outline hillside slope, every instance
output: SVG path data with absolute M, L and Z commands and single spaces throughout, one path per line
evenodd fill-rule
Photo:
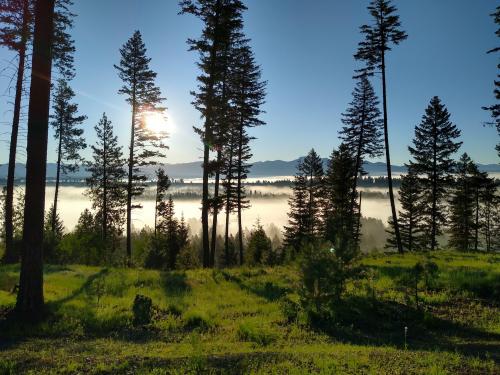
M 198 270 L 168 273 L 128 269 L 109 269 L 80 266 L 47 266 L 45 274 L 45 295 L 51 312 L 45 323 L 32 327 L 20 326 L 0 318 L 0 374 L 19 374 L 31 370 L 35 373 L 117 373 L 121 374 L 252 373 L 299 374 L 303 373 L 394 374 L 500 374 L 500 312 L 498 298 L 500 294 L 500 257 L 491 255 L 470 255 L 442 252 L 431 258 L 439 266 L 439 276 L 432 290 L 420 290 L 420 310 L 416 308 L 410 296 L 398 286 L 398 279 L 423 256 L 374 256 L 362 260 L 372 271 L 369 280 L 349 286 L 349 292 L 330 327 L 312 327 L 302 313 L 292 308 L 298 300 L 299 276 L 294 266 L 272 268 L 217 270 Z M 0 308 L 5 314 L 14 303 L 14 295 L 10 293 L 17 280 L 18 266 L 0 266 Z M 151 297 L 155 307 L 153 323 L 144 327 L 133 327 L 132 303 L 137 294 Z M 405 343 L 404 326 L 409 328 Z

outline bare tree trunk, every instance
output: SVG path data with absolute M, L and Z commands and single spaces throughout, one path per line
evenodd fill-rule
M 35 24 L 28 120 L 25 208 L 24 214 L 23 239 L 19 292 L 17 296 L 16 309 L 19 315 L 28 320 L 36 320 L 41 319 L 44 307 L 43 284 L 43 238 L 45 190 L 50 94 L 52 62 L 52 44 L 53 34 L 54 0 L 37 0 L 35 14 Z
M 14 234 L 13 223 L 13 208 L 16 158 L 21 106 L 23 86 L 27 44 L 29 21 L 30 21 L 29 4 L 28 0 L 24 0 L 23 5 L 23 24 L 21 40 L 19 48 L 19 56 L 15 97 L 13 118 L 10 144 L 8 170 L 6 189 L 5 212 L 5 253 L 3 261 L 6 263 L 16 263 L 19 259 L 14 250 L 13 239 Z
M 476 185 L 475 196 L 475 206 L 476 204 L 475 211 L 475 224 L 474 247 L 474 251 L 478 252 L 479 240 L 479 208 L 480 210 L 479 203 L 479 189 Z
M 209 171 L 209 147 L 205 141 L 204 150 L 203 179 L 202 202 L 202 235 L 203 257 L 203 267 L 208 268 L 210 264 L 209 233 L 208 223 L 209 205 L 208 183 Z
M 403 253 L 403 251 L 397 215 L 393 188 L 392 173 L 389 142 L 388 127 L 387 99 L 386 88 L 385 56 L 382 50 L 382 75 L 383 97 L 383 111 L 384 133 L 384 139 L 385 147 L 388 183 L 391 208 L 394 230 L 395 235 L 397 244 L 398 252 Z
M 156 189 L 155 205 L 154 224 L 154 233 L 155 239 L 157 238 L 158 218 L 158 212 L 159 198 L 160 180 L 158 177 Z
M 433 122 L 433 169 L 432 174 L 433 172 L 432 179 L 433 177 L 432 184 L 432 201 L 431 224 L 431 251 L 435 250 L 437 246 L 436 240 L 437 232 L 437 215 L 436 210 L 437 212 L 437 147 L 436 140 L 437 136 L 436 132 L 437 132 L 435 124 Z
M 126 240 L 127 262 L 129 267 L 131 264 L 132 246 L 131 242 L 132 222 L 131 214 L 132 210 L 132 199 L 133 179 L 134 157 L 135 133 L 136 105 L 136 101 L 135 84 L 133 88 L 132 99 L 132 114 L 131 135 L 129 151 L 128 175 L 127 194 L 127 217 Z
M 106 245 L 107 239 L 108 218 L 107 199 L 107 149 L 106 136 L 104 136 L 103 143 L 103 197 L 102 220 L 102 236 L 104 244 Z
M 215 267 L 215 258 L 217 239 L 217 228 L 218 214 L 219 204 L 218 200 L 219 196 L 220 178 L 220 167 L 222 156 L 221 150 L 218 150 L 217 155 L 217 168 L 215 177 L 215 181 L 213 203 L 212 231 L 211 240 L 210 265 L 211 267 Z M 218 146 L 221 147 L 221 145 Z
M 356 239 L 358 242 L 358 249 L 360 245 L 360 236 L 361 222 L 361 218 L 362 196 L 362 191 L 360 191 L 359 196 L 359 211 L 357 217 L 356 235 Z
M 242 222 L 242 171 L 243 165 L 242 161 L 243 151 L 243 123 L 240 124 L 238 151 L 238 165 L 237 188 L 237 207 L 238 229 L 238 235 L 239 251 L 240 265 L 243 265 L 244 259 L 243 239 Z
M 54 198 L 52 214 L 51 220 L 52 220 L 51 226 L 51 230 L 54 235 L 56 229 L 57 209 L 59 191 L 60 179 L 60 175 L 62 156 L 62 145 L 63 133 L 62 124 L 59 124 L 60 128 L 59 129 L 59 134 L 58 155 L 56 169 L 56 178 Z

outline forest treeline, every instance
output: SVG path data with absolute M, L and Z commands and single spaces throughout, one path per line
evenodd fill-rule
M 134 265 L 165 269 L 279 263 L 304 257 L 305 282 L 314 275 L 329 278 L 336 298 L 340 298 L 347 280 L 359 276 L 358 266 L 361 223 L 363 161 L 384 155 L 387 167 L 387 184 L 391 209 L 389 246 L 400 252 L 438 249 L 442 234 L 450 234 L 449 245 L 463 251 L 498 250 L 499 224 L 499 199 L 497 182 L 481 172 L 466 153 L 457 161 L 455 157 L 461 146 L 459 129 L 451 121 L 447 109 L 438 97 L 433 97 L 415 133 L 410 150 L 409 173 L 402 178 L 400 197 L 401 208 L 398 213 L 391 168 L 387 84 L 389 73 L 387 66 L 391 51 L 408 38 L 401 24 L 396 7 L 388 0 L 370 0 L 368 7 L 370 22 L 360 27 L 361 40 L 355 53 L 354 88 L 351 102 L 342 116 L 341 145 L 332 151 L 325 171 L 321 159 L 313 149 L 299 165 L 290 200 L 289 223 L 284 229 L 283 246 L 268 236 L 259 222 L 245 239 L 242 213 L 250 204 L 246 181 L 251 167 L 253 128 L 265 125 L 262 118 L 267 86 L 245 30 L 243 16 L 247 8 L 242 0 L 182 0 L 179 4 L 180 15 L 196 17 L 203 25 L 201 34 L 187 40 L 189 50 L 196 54 L 199 73 L 192 103 L 201 116 L 201 123 L 193 130 L 199 135 L 203 151 L 200 236 L 190 236 L 185 219 L 175 217 L 174 201 L 169 193 L 171 182 L 166 171 L 159 167 L 156 172 L 154 228 L 135 234 L 132 224 L 132 211 L 142 208 L 140 201 L 149 182 L 143 167 L 159 164 L 164 160 L 168 134 L 149 128 L 148 122 L 165 116 L 166 99 L 157 83 L 157 73 L 151 69 L 146 46 L 138 30 L 119 48 L 120 58 L 114 66 L 123 86 L 115 88 L 131 108 L 128 149 L 119 145 L 112 121 L 105 113 L 94 128 L 97 142 L 87 146 L 82 125 L 87 119 L 79 110 L 71 84 L 76 74 L 74 59 L 75 48 L 71 33 L 75 18 L 72 0 L 0 0 L 0 44 L 14 52 L 18 59 L 7 180 L 4 199 L 5 237 L 4 263 L 22 262 L 16 311 L 22 316 L 37 318 L 43 309 L 43 262 L 102 264 Z M 62 177 L 82 166 L 91 174 L 85 181 L 93 209 L 81 213 L 77 228 L 66 235 L 57 209 Z M 14 197 L 15 165 L 23 103 L 28 99 L 26 183 L 24 195 L 16 203 Z M 57 175 L 50 210 L 45 212 L 45 198 L 48 127 L 53 126 L 57 147 Z M 486 107 L 500 135 L 499 110 L 496 104 Z M 235 213 L 237 220 L 237 233 L 231 236 L 230 217 Z M 81 151 L 90 146 L 91 160 L 82 160 Z M 500 6 L 494 14 L 495 23 L 500 24 Z M 495 98 L 500 99 L 498 84 L 495 80 Z M 328 275 L 319 275 L 321 268 Z

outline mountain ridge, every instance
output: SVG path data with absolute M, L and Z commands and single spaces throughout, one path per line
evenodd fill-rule
M 291 161 L 277 160 L 270 160 L 253 162 L 249 176 L 251 178 L 281 177 L 292 176 L 296 173 L 297 166 L 303 157 Z M 201 161 L 178 163 L 167 163 L 162 165 L 170 177 L 176 179 L 192 179 L 201 177 Z M 386 165 L 384 162 L 370 162 L 368 161 L 364 163 L 364 167 L 367 173 L 373 175 L 385 175 Z M 485 172 L 494 173 L 500 173 L 500 164 L 478 164 L 480 170 Z M 16 179 L 23 179 L 25 176 L 25 165 L 22 163 L 16 163 Z M 56 177 L 56 163 L 47 163 L 47 178 L 52 179 Z M 89 175 L 83 168 L 75 173 L 65 176 L 68 178 L 84 178 Z M 0 179 L 6 179 L 7 173 L 7 164 L 0 164 Z M 406 172 L 406 166 L 393 165 L 392 168 L 393 173 L 402 173 Z M 148 176 L 153 176 L 155 171 L 159 166 L 145 167 L 145 171 Z M 327 164 L 327 159 L 322 159 L 325 168 Z

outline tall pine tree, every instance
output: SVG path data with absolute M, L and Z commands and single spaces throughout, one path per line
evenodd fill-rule
M 497 130 L 498 135 L 500 136 L 500 104 L 498 101 L 500 100 L 500 74 L 496 74 L 498 79 L 493 82 L 495 87 L 494 92 L 495 99 L 497 100 L 497 103 L 487 107 L 483 107 L 484 110 L 490 111 L 492 119 L 491 125 L 495 126 Z M 495 12 L 491 15 L 494 19 L 494 21 L 499 27 L 496 32 L 496 36 L 500 37 L 500 6 L 497 6 Z M 497 47 L 487 52 L 490 53 L 496 53 L 500 52 L 500 47 Z M 500 158 L 500 141 L 496 147 L 497 153 Z M 500 63 L 496 66 L 500 71 Z
M 349 261 L 353 259 L 357 254 L 359 248 L 358 244 L 359 242 L 357 224 L 358 211 L 359 209 L 357 203 L 353 209 L 350 202 L 356 202 L 352 195 L 357 195 L 357 191 L 353 189 L 354 179 L 356 179 L 356 158 L 347 144 L 342 143 L 337 150 L 333 151 L 329 160 L 324 185 L 324 203 L 323 208 L 324 226 L 323 228 L 324 238 L 332 243 L 337 254 L 344 260 Z
M 126 248 L 128 260 L 130 262 L 132 251 L 131 233 L 132 229 L 132 209 L 141 208 L 141 204 L 134 204 L 133 200 L 143 194 L 147 177 L 141 168 L 150 165 L 156 164 L 158 159 L 165 156 L 162 151 L 166 147 L 162 141 L 162 134 L 153 132 L 144 121 L 148 113 L 155 112 L 163 113 L 164 109 L 160 104 L 165 100 L 161 95 L 160 89 L 156 86 L 155 81 L 157 75 L 149 66 L 151 59 L 146 56 L 147 51 L 140 32 L 136 30 L 133 35 L 123 46 L 120 50 L 121 59 L 119 65 L 114 65 L 124 86 L 118 92 L 126 97 L 126 101 L 131 107 L 131 120 L 128 162 L 126 237 Z
M 52 71 L 52 46 L 54 23 L 54 0 L 38 0 L 36 3 L 32 66 L 28 120 L 27 151 L 24 218 L 23 231 L 23 245 L 21 259 L 19 291 L 17 296 L 16 309 L 18 316 L 28 320 L 35 321 L 42 317 L 44 306 L 43 281 L 43 243 L 44 221 L 45 187 L 49 119 L 51 75 Z
M 364 36 L 364 40 L 359 45 L 355 58 L 366 63 L 366 67 L 361 70 L 361 75 L 373 75 L 376 70 L 380 71 L 382 78 L 383 117 L 384 133 L 384 138 L 390 202 L 398 251 L 403 252 L 399 229 L 393 187 L 389 142 L 388 125 L 387 96 L 386 67 L 386 53 L 391 51 L 393 45 L 398 45 L 407 38 L 407 34 L 402 30 L 397 10 L 390 0 L 371 0 L 368 10 L 372 18 L 372 25 L 361 25 L 361 32 Z
M 122 147 L 118 143 L 118 138 L 114 135 L 112 123 L 104 113 L 95 128 L 97 139 L 96 144 L 91 146 L 92 152 L 92 160 L 86 163 L 86 168 L 90 175 L 86 180 L 88 188 L 86 192 L 92 203 L 92 207 L 96 212 L 95 217 L 99 224 L 102 239 L 104 244 L 111 246 L 111 250 L 115 248 L 117 239 L 121 235 L 123 227 L 126 201 L 126 193 L 124 181 L 126 175 L 124 164 Z
M 249 144 L 253 137 L 248 136 L 248 129 L 254 127 L 261 126 L 265 124 L 259 117 L 263 112 L 261 108 L 265 99 L 267 82 L 263 81 L 261 77 L 261 68 L 256 62 L 251 49 L 247 41 L 239 41 L 241 42 L 235 54 L 234 59 L 231 83 L 231 90 L 233 94 L 233 110 L 232 117 L 236 131 L 236 145 L 235 156 L 236 178 L 236 206 L 238 225 L 238 240 L 240 259 L 240 265 L 244 261 L 242 211 L 250 205 L 246 198 L 244 183 L 251 167 L 248 161 L 252 158 L 251 149 Z
M 415 136 L 409 150 L 414 160 L 410 162 L 410 166 L 417 174 L 422 175 L 422 188 L 425 193 L 426 201 L 426 223 L 429 234 L 430 249 L 434 250 L 438 247 L 437 238 L 442 232 L 442 227 L 446 224 L 445 205 L 445 199 L 446 191 L 454 165 L 452 157 L 459 149 L 462 143 L 456 140 L 462 132 L 450 120 L 450 114 L 439 98 L 434 96 L 427 108 L 421 122 L 415 129 Z
M 488 252 L 500 249 L 500 197 L 498 193 L 499 185 L 498 181 L 494 178 L 488 178 L 484 181 L 484 185 L 480 195 L 480 207 L 479 228 L 484 241 L 484 249 Z
M 450 235 L 449 246 L 460 251 L 469 251 L 474 249 L 474 244 L 475 240 L 474 235 L 475 229 L 474 210 L 476 205 L 475 200 L 475 177 L 477 171 L 477 167 L 465 152 L 460 159 L 456 166 L 456 177 L 453 186 L 450 202 L 450 218 L 449 229 Z
M 28 44 L 32 37 L 33 5 L 31 0 L 10 0 L 0 3 L 0 44 L 16 52 L 18 57 L 18 63 L 14 104 L 12 126 L 10 141 L 9 156 L 6 190 L 4 215 L 5 233 L 5 253 L 3 261 L 7 263 L 13 263 L 17 262 L 18 258 L 14 250 L 14 226 L 13 222 L 14 210 L 14 186 L 16 159 L 22 100 L 26 60 Z
M 3 0 L 0 4 L 0 43 L 16 53 L 18 58 L 12 126 L 9 149 L 9 161 L 8 166 L 6 200 L 4 216 L 5 220 L 5 233 L 6 253 L 4 258 L 5 262 L 16 262 L 19 258 L 14 255 L 13 242 L 13 207 L 16 158 L 18 143 L 18 138 L 24 89 L 24 80 L 25 76 L 27 52 L 30 48 L 33 38 L 34 16 L 35 0 Z M 68 32 L 73 26 L 73 20 L 75 16 L 69 9 L 73 4 L 70 0 L 55 0 L 54 33 L 52 43 L 52 58 L 56 68 L 65 78 L 70 78 L 74 75 L 72 67 L 74 44 Z M 71 68 L 69 71 L 65 68 L 68 64 Z
M 203 267 L 210 267 L 211 259 L 209 236 L 209 211 L 212 204 L 209 195 L 209 177 L 214 173 L 214 165 L 210 159 L 210 152 L 218 149 L 217 140 L 217 134 L 221 134 L 218 127 L 220 118 L 219 108 L 222 84 L 227 73 L 227 55 L 228 47 L 232 38 L 242 27 L 242 12 L 247 9 L 241 0 L 181 0 L 180 5 L 182 14 L 191 14 L 200 19 L 204 25 L 202 35 L 197 39 L 188 39 L 190 50 L 199 52 L 200 59 L 198 66 L 202 72 L 197 78 L 199 83 L 197 92 L 193 92 L 194 98 L 193 104 L 204 120 L 203 127 L 194 129 L 200 136 L 203 145 L 202 208 L 202 239 Z
M 383 154 L 382 138 L 383 121 L 380 116 L 379 103 L 372 86 L 367 75 L 363 75 L 358 78 L 356 86 L 352 95 L 353 99 L 347 110 L 343 115 L 342 121 L 344 125 L 340 132 L 340 137 L 343 143 L 347 145 L 349 149 L 353 151 L 356 158 L 356 167 L 355 169 L 356 177 L 353 182 L 353 191 L 351 204 L 353 212 L 355 211 L 355 203 L 358 178 L 364 173 L 363 168 L 363 163 L 366 157 L 374 158 Z
M 53 102 L 53 111 L 51 124 L 55 131 L 54 136 L 58 143 L 57 150 L 56 175 L 54 199 L 52 210 L 52 222 L 55 225 L 56 220 L 60 182 L 61 174 L 73 173 L 79 169 L 79 163 L 83 161 L 80 155 L 81 150 L 85 149 L 87 146 L 83 137 L 83 129 L 77 127 L 85 121 L 87 117 L 83 115 L 78 115 L 78 105 L 72 102 L 75 95 L 74 92 L 65 80 L 59 80 Z M 55 232 L 55 226 L 52 228 Z

